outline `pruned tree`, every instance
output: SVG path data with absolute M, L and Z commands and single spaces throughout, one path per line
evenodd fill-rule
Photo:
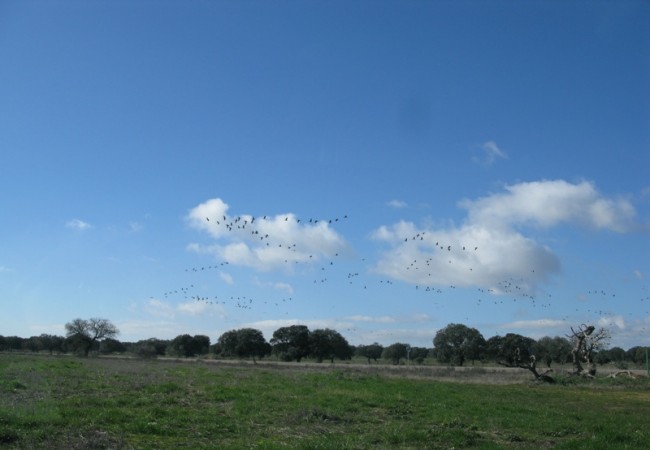
M 86 358 L 94 344 L 106 338 L 112 338 L 118 335 L 120 330 L 107 319 L 93 318 L 86 320 L 79 318 L 65 324 L 66 336 L 71 340 L 73 347 L 82 351 Z

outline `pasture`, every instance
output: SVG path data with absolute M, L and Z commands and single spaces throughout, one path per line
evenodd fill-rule
M 0 354 L 0 446 L 7 448 L 92 449 L 262 448 L 267 449 L 406 449 L 492 448 L 625 449 L 650 448 L 650 384 L 647 378 L 582 380 L 561 377 L 555 385 L 532 384 L 526 370 L 467 369 L 315 364 L 257 364 L 198 361 L 193 362 L 30 355 Z

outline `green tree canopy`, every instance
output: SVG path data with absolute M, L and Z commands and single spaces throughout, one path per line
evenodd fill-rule
M 64 337 L 60 336 L 45 334 L 40 334 L 39 339 L 43 349 L 47 351 L 51 354 L 55 351 L 62 352 L 64 344 Z
M 167 349 L 167 353 L 170 355 L 182 357 L 190 357 L 195 356 L 200 354 L 200 349 L 201 343 L 189 334 L 184 334 L 176 337 L 170 342 Z
M 417 362 L 418 364 L 422 364 L 427 356 L 429 355 L 429 349 L 422 347 L 411 347 L 410 351 L 409 356 L 411 360 Z
M 334 330 L 327 328 L 325 329 L 318 329 L 309 333 L 309 344 L 310 354 L 316 358 L 319 363 L 325 359 L 329 359 L 333 364 L 334 358 L 343 359 L 350 359 L 352 355 L 352 350 L 348 342 L 341 334 Z
M 356 354 L 359 356 L 364 357 L 368 359 L 369 364 L 372 358 L 375 362 L 381 357 L 384 347 L 376 342 L 370 345 L 361 345 L 356 348 Z
M 217 351 L 220 355 L 225 356 L 237 356 L 237 342 L 238 344 L 237 330 L 230 330 L 223 333 L 218 339 L 216 346 Z
M 486 341 L 477 329 L 468 327 L 462 324 L 450 324 L 438 331 L 433 339 L 433 343 L 438 361 L 445 363 L 454 363 L 462 366 L 467 359 L 474 360 L 482 357 L 485 347 Z
M 486 342 L 486 346 L 489 356 L 495 359 L 495 361 L 500 362 L 506 365 L 514 365 L 518 364 L 517 360 L 522 361 L 528 361 L 531 355 L 535 355 L 537 342 L 534 339 L 514 333 L 509 333 L 504 336 L 496 336 L 492 337 Z
M 645 360 L 646 348 L 639 346 L 634 346 L 626 351 L 626 360 L 634 363 L 638 365 L 644 364 Z
M 568 339 L 563 337 L 551 337 L 547 336 L 539 339 L 535 346 L 535 355 L 538 361 L 546 361 L 547 366 L 550 366 L 552 362 L 561 363 L 565 363 L 571 359 L 572 346 Z
M 267 355 L 271 352 L 271 347 L 266 341 L 261 331 L 253 328 L 243 328 L 241 329 L 228 331 L 222 334 L 218 340 L 217 347 L 221 355 L 226 356 L 235 356 L 241 358 L 247 358 L 252 357 L 254 361 Z
M 392 361 L 392 363 L 398 365 L 400 362 L 400 360 L 407 357 L 407 352 L 409 348 L 408 344 L 400 343 L 394 343 L 389 346 L 385 347 L 382 353 L 382 358 Z
M 308 327 L 304 325 L 293 325 L 286 327 L 281 327 L 274 332 L 270 342 L 273 353 L 281 359 L 288 361 L 294 360 L 298 362 L 303 358 L 309 355 L 310 349 L 310 344 L 309 337 L 310 333 Z
M 154 338 L 150 338 L 148 339 L 139 341 L 134 344 L 131 344 L 131 351 L 137 355 L 143 358 L 154 358 L 165 355 L 168 347 L 171 341 Z
M 126 351 L 126 347 L 123 343 L 118 340 L 111 338 L 105 338 L 100 344 L 99 349 L 100 353 L 106 354 L 117 353 L 123 353 Z
M 266 341 L 261 331 L 253 328 L 244 328 L 237 331 L 237 343 L 236 352 L 237 356 L 243 358 L 252 357 L 255 362 L 255 358 L 262 358 L 271 353 L 271 346 Z

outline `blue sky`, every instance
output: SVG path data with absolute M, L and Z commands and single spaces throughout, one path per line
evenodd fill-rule
M 6 1 L 0 5 L 0 207 L 0 291 L 2 335 L 64 334 L 64 324 L 74 318 L 103 317 L 118 325 L 122 341 L 206 333 L 214 342 L 224 331 L 244 327 L 260 328 L 268 339 L 276 328 L 297 323 L 337 329 L 353 344 L 405 342 L 430 347 L 436 331 L 453 322 L 478 328 L 485 337 L 513 332 L 533 337 L 564 335 L 583 322 L 611 328 L 613 346 L 650 345 L 650 18 L 648 2 L 523 1 L 355 2 Z

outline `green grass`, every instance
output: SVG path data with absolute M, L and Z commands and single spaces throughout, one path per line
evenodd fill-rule
M 121 448 L 268 448 L 325 449 L 516 448 L 605 449 L 650 447 L 650 385 L 647 379 L 637 380 L 616 379 L 581 382 L 562 380 L 557 385 L 460 383 L 401 375 L 393 370 L 390 374 L 324 364 L 317 370 L 291 366 L 252 365 L 242 366 L 214 363 L 191 363 L 93 358 L 88 359 L 2 354 L 0 358 L 0 445 L 9 448 L 55 448 L 76 449 Z

